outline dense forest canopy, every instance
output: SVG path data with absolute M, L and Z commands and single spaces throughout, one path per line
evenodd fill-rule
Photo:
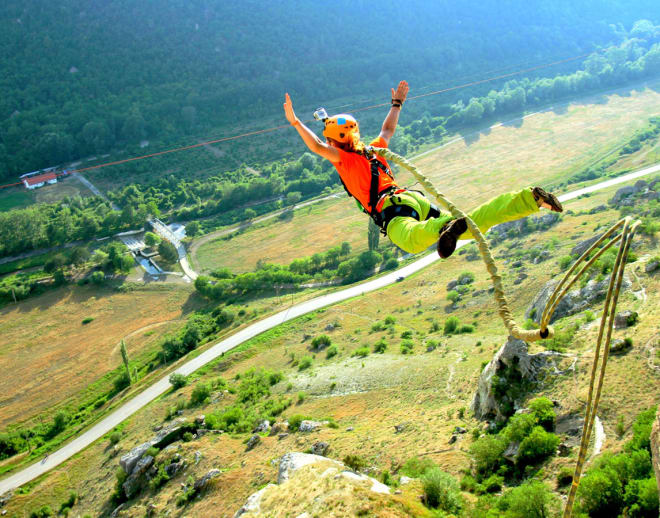
M 62 0 L 58 2 L 6 0 L 0 9 L 0 179 L 10 178 L 27 171 L 86 156 L 136 147 L 142 139 L 149 139 L 152 146 L 194 142 L 210 135 L 231 134 L 248 127 L 263 127 L 281 119 L 282 93 L 289 90 L 302 113 L 325 103 L 330 109 L 342 103 L 377 99 L 381 102 L 398 79 L 407 78 L 417 92 L 467 79 L 481 79 L 496 70 L 522 68 L 620 43 L 637 20 L 644 18 L 656 25 L 660 20 L 660 2 L 649 0 L 595 2 L 587 0 L 547 2 L 540 0 L 437 2 L 371 2 L 340 0 L 330 4 L 289 0 L 273 2 L 234 2 L 170 0 L 151 2 Z M 576 71 L 578 63 L 548 74 Z

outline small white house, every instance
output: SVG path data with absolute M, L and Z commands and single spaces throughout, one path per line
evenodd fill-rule
M 43 186 L 46 184 L 53 184 L 57 183 L 57 177 L 56 173 L 51 171 L 46 173 L 30 176 L 26 176 L 22 177 L 23 183 L 27 189 L 35 189 Z

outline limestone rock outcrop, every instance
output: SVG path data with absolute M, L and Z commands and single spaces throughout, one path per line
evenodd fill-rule
M 339 506 L 345 509 L 360 501 L 360 495 L 366 502 L 373 498 L 374 493 L 386 496 L 390 494 L 390 488 L 374 479 L 365 475 L 351 471 L 341 462 L 316 455 L 294 452 L 284 454 L 280 461 L 278 475 L 278 485 L 270 484 L 250 496 L 233 517 L 251 518 L 272 515 L 274 511 L 292 516 L 305 516 L 305 512 L 312 516 L 331 516 L 334 509 Z
M 551 323 L 561 318 L 578 313 L 586 309 L 592 304 L 604 299 L 607 293 L 609 281 L 609 277 L 607 277 L 599 282 L 593 280 L 589 281 L 583 288 L 569 291 L 561 300 L 557 306 L 553 315 L 550 321 Z M 538 324 L 547 302 L 556 286 L 560 282 L 559 278 L 548 281 L 535 298 L 525 314 L 525 318 L 531 318 Z M 631 285 L 630 281 L 624 273 L 621 289 L 622 293 L 629 289 Z
M 537 382 L 540 371 L 546 367 L 548 358 L 557 354 L 550 351 L 529 355 L 526 342 L 509 336 L 508 341 L 504 344 L 482 371 L 479 379 L 477 391 L 474 396 L 470 407 L 478 419 L 503 421 L 518 407 L 516 388 L 519 388 L 520 396 L 524 397 L 524 387 Z

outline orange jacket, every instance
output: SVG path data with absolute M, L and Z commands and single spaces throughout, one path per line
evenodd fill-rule
M 371 209 L 369 202 L 371 179 L 371 165 L 368 159 L 362 155 L 354 152 L 349 152 L 339 149 L 340 158 L 340 162 L 333 163 L 339 174 L 346 188 L 353 197 L 357 199 L 362 206 L 370 213 Z M 379 193 L 391 186 L 397 185 L 389 175 L 381 173 L 379 177 L 378 193 Z M 387 148 L 387 142 L 381 137 L 379 137 L 370 143 L 371 146 Z M 376 158 L 389 170 L 389 166 L 385 159 L 376 154 Z

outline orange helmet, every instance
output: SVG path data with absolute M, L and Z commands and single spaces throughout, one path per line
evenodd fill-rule
M 341 143 L 355 143 L 359 141 L 360 136 L 358 122 L 353 116 L 346 114 L 339 114 L 325 119 L 325 126 L 323 134 L 326 138 L 329 138 Z

